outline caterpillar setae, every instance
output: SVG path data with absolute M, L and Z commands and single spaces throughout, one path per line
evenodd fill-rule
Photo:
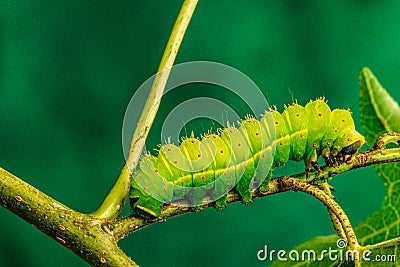
M 135 171 L 131 183 L 130 201 L 133 211 L 140 214 L 159 216 L 164 203 L 187 203 L 191 206 L 199 206 L 204 204 L 205 199 L 212 200 L 219 209 L 225 206 L 227 192 L 232 189 L 236 190 L 241 196 L 244 203 L 251 202 L 251 190 L 259 186 L 261 190 L 267 190 L 268 182 L 272 175 L 272 170 L 283 165 L 289 160 L 299 161 L 304 160 L 307 179 L 313 168 L 321 172 L 317 162 L 320 155 L 329 166 L 341 163 L 358 152 L 365 140 L 361 134 L 356 131 L 350 110 L 340 109 L 331 110 L 322 97 L 308 103 L 304 107 L 296 103 L 286 107 L 281 114 L 275 108 L 268 111 L 259 120 L 248 116 L 240 123 L 239 127 L 229 126 L 214 133 L 209 132 L 203 135 L 201 140 L 192 136 L 183 139 L 179 147 L 172 144 L 161 145 L 157 156 L 146 154 L 140 162 L 140 170 Z

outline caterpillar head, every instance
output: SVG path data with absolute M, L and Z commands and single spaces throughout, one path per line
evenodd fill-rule
M 343 131 L 341 135 L 337 137 L 333 144 L 332 150 L 330 154 L 331 161 L 335 162 L 345 162 L 347 158 L 351 157 L 358 152 L 361 147 L 365 142 L 365 138 L 359 132 L 354 129 L 350 128 L 344 131 Z

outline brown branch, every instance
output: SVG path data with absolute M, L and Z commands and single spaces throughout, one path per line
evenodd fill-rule
M 332 167 L 326 166 L 322 168 L 322 173 L 317 173 L 318 175 L 314 177 L 311 177 L 310 181 L 312 184 L 319 185 L 339 174 L 363 167 L 364 167 L 376 164 L 381 164 L 400 161 L 400 148 L 385 149 L 383 147 L 357 154 L 350 162 L 342 164 L 336 167 Z M 115 237 L 118 240 L 131 233 L 146 226 L 165 220 L 171 217 L 195 211 L 191 209 L 169 205 L 163 207 L 161 215 L 155 219 L 146 219 L 133 216 L 120 219 L 110 223 L 111 227 Z M 274 178 L 269 181 L 269 188 L 267 192 L 261 193 L 258 189 L 251 193 L 254 199 L 291 190 L 283 185 L 281 181 L 291 178 L 296 178 L 302 181 L 306 181 L 306 175 L 304 171 L 302 173 L 294 175 L 290 177 L 280 177 Z M 228 192 L 227 203 L 237 202 L 242 200 L 240 195 L 234 191 Z M 195 209 L 198 211 L 211 207 L 213 205 L 206 205 Z
M 32 225 L 75 253 L 87 262 L 93 266 L 137 266 L 118 246 L 112 234 L 102 229 L 101 222 L 88 215 L 77 212 L 48 196 L 0 167 L 0 204 Z

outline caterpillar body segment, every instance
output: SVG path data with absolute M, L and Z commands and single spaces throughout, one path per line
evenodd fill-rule
M 136 171 L 132 179 L 131 202 L 132 208 L 156 217 L 160 214 L 163 203 L 187 203 L 191 206 L 202 206 L 205 200 L 212 200 L 217 208 L 225 207 L 227 191 L 234 189 L 239 193 L 245 203 L 252 202 L 251 191 L 259 186 L 261 191 L 268 191 L 268 183 L 273 171 L 276 167 L 284 166 L 288 160 L 305 161 L 306 176 L 308 177 L 313 168 L 319 171 L 320 169 L 317 163 L 319 156 L 323 157 L 327 165 L 342 163 L 357 152 L 365 141 L 363 136 L 355 130 L 354 122 L 349 110 L 337 109 L 332 111 L 322 97 L 303 106 L 295 103 L 289 106 L 280 114 L 275 108 L 267 111 L 260 120 L 248 116 L 240 123 L 239 127 L 230 126 L 215 133 L 204 134 L 200 140 L 192 136 L 183 140 L 179 147 L 172 144 L 165 144 L 160 147 L 158 156 L 147 155 L 140 163 L 140 170 Z

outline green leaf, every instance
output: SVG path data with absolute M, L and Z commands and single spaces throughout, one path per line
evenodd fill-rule
M 374 140 L 381 134 L 385 132 L 400 132 L 400 108 L 398 104 L 382 86 L 373 74 L 368 68 L 362 68 L 360 76 L 360 84 L 361 92 L 360 107 L 361 121 L 363 125 L 366 139 L 372 145 Z M 383 164 L 374 166 L 374 167 L 383 181 L 388 191 L 383 203 L 381 211 L 374 214 L 356 228 L 356 233 L 359 238 L 360 245 L 371 244 L 390 239 L 400 235 L 400 163 L 392 163 L 390 164 Z
M 400 132 L 400 108 L 398 104 L 382 86 L 373 74 L 368 68 L 362 68 L 360 75 L 360 111 L 361 121 L 363 125 L 365 138 L 370 146 L 372 147 L 377 137 L 386 132 Z
M 400 108 L 398 104 L 382 86 L 373 74 L 368 68 L 362 68 L 360 75 L 360 109 L 361 121 L 364 128 L 364 132 L 367 144 L 372 148 L 377 137 L 386 132 L 400 132 Z M 367 245 L 374 244 L 400 236 L 400 163 L 388 163 L 374 166 L 378 174 L 382 179 L 387 190 L 387 194 L 384 199 L 381 210 L 375 213 L 369 218 L 356 227 L 355 231 L 360 245 Z M 324 249 L 337 249 L 336 243 L 339 238 L 335 235 L 314 238 L 294 248 L 299 251 L 308 250 L 314 250 L 317 255 Z M 292 262 L 287 262 L 275 261 L 272 266 L 348 266 L 352 266 L 353 263 L 342 263 L 333 261 L 325 257 L 323 261 L 314 262 L 310 261 Z M 396 259 L 400 259 L 400 250 L 399 246 L 394 246 L 385 248 L 378 248 L 371 251 L 370 259 L 375 259 L 375 255 L 395 255 Z M 377 261 L 362 261 L 362 266 L 378 266 Z M 396 262 L 380 262 L 379 266 L 395 266 Z

